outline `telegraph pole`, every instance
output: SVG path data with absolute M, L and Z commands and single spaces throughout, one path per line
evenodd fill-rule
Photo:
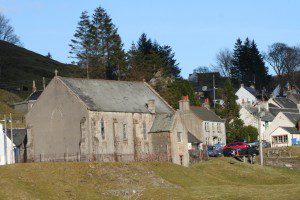
M 7 128 L 6 119 L 6 115 L 4 115 L 4 151 L 5 159 L 5 163 L 8 164 L 7 153 Z
M 213 73 L 213 105 L 215 109 L 215 76 Z
M 12 120 L 12 115 L 10 112 L 10 128 L 11 132 L 10 130 L 10 136 L 12 145 L 12 149 L 10 150 L 12 151 L 11 154 L 11 163 L 14 157 L 13 154 L 14 156 L 14 142 L 13 135 Z
M 258 125 L 259 141 L 260 145 L 259 146 L 260 162 L 260 163 L 263 167 L 263 155 L 262 140 L 261 125 L 261 118 L 263 115 L 263 113 L 261 111 L 261 107 L 262 106 L 258 105 Z

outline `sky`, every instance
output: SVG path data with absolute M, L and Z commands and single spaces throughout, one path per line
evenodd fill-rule
M 210 66 L 214 64 L 216 56 L 220 49 L 228 48 L 232 49 L 237 38 L 244 39 L 248 37 L 255 40 L 260 51 L 265 52 L 273 42 L 282 42 L 292 45 L 299 45 L 300 41 L 300 1 L 296 0 L 243 0 L 204 0 L 110 0 L 27 0 L 0 0 L 0 11 L 10 19 L 17 35 L 19 35 L 24 47 L 45 56 L 49 51 L 54 59 L 64 63 L 70 63 L 69 45 L 75 31 L 81 12 L 87 10 L 91 15 L 96 7 L 100 6 L 106 9 L 118 29 L 126 50 L 130 48 L 132 42 L 136 42 L 141 34 L 145 33 L 151 38 L 163 45 L 170 45 L 173 49 L 177 60 L 182 71 L 181 75 L 186 78 L 197 66 Z

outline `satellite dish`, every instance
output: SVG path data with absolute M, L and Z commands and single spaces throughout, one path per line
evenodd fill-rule
M 203 86 L 202 89 L 202 91 L 207 91 L 207 86 Z

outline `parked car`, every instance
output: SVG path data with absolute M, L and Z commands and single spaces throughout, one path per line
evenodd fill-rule
M 232 149 L 246 149 L 250 146 L 244 142 L 233 142 L 228 144 L 222 148 L 223 150 Z
M 212 146 L 208 146 L 208 155 L 211 157 L 217 157 L 222 156 L 223 152 L 222 148 L 224 147 L 224 144 L 216 144 Z

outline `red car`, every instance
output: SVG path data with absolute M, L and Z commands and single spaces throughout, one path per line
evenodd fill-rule
M 233 149 L 246 149 L 250 146 L 249 145 L 243 142 L 233 142 L 231 143 L 230 143 L 223 147 L 222 150 Z

